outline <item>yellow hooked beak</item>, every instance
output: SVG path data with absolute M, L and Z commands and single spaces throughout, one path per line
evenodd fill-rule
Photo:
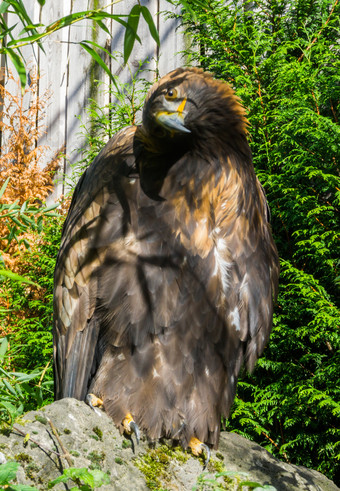
M 156 119 L 161 126 L 172 132 L 186 133 L 190 133 L 189 129 L 185 127 L 184 122 L 184 117 L 183 113 L 187 100 L 188 99 L 184 98 L 179 105 L 176 111 L 159 111 L 156 115 Z

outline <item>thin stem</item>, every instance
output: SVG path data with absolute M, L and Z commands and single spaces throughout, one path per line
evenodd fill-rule
M 322 32 L 329 22 L 332 15 L 337 4 L 338 4 L 338 0 L 335 0 L 335 2 L 327 19 L 324 24 L 319 31 L 312 41 L 306 49 L 301 55 L 298 60 L 298 62 L 301 62 L 306 52 L 309 51 L 318 39 Z

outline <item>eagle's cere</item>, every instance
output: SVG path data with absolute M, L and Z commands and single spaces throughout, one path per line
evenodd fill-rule
M 278 257 L 272 238 L 265 195 L 255 175 L 250 150 L 246 139 L 247 123 L 244 110 L 229 86 L 197 68 L 175 70 L 158 81 L 151 89 L 145 103 L 142 126 L 123 129 L 109 141 L 79 181 L 64 228 L 55 274 L 55 306 L 54 341 L 56 398 L 73 397 L 85 399 L 90 392 L 102 400 L 106 411 L 118 426 L 135 422 L 151 440 L 164 436 L 178 440 L 185 448 L 192 437 L 214 447 L 218 445 L 221 417 L 227 417 L 234 398 L 237 381 L 242 362 L 251 370 L 269 339 L 278 279 Z

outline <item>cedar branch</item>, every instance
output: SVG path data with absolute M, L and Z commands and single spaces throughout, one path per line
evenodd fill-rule
M 322 32 L 329 22 L 332 15 L 337 4 L 338 4 L 338 0 L 335 0 L 335 2 L 327 19 L 324 24 L 319 31 L 312 41 L 306 49 L 300 56 L 298 60 L 298 62 L 301 62 L 306 52 L 309 51 L 318 39 Z

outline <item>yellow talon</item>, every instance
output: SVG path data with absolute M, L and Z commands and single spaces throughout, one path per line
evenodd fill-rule
M 139 444 L 140 438 L 140 433 L 138 425 L 134 421 L 132 416 L 131 413 L 127 413 L 125 417 L 122 422 L 123 428 L 124 428 L 124 432 L 129 435 L 132 435 L 132 433 L 135 433 L 137 444 Z
M 93 406 L 96 407 L 102 407 L 103 405 L 103 400 L 94 395 L 95 394 L 89 393 L 87 396 L 87 401 L 89 401 L 90 400 Z
M 100 416 L 101 416 L 101 412 L 96 408 L 104 406 L 103 405 L 103 400 L 99 398 L 93 394 L 90 393 L 86 395 L 85 402 Z
M 205 451 L 206 455 L 206 459 L 204 463 L 203 469 L 204 471 L 210 459 L 211 451 L 210 453 L 210 448 L 205 444 L 195 437 L 191 437 L 188 447 L 192 450 L 191 451 L 194 456 L 200 456 Z
M 132 416 L 131 413 L 127 413 L 125 417 L 122 422 L 122 424 L 124 428 L 124 430 L 127 434 L 131 434 L 132 432 L 131 427 L 130 429 L 130 424 L 133 420 L 134 421 Z
M 198 456 L 202 453 L 202 447 L 201 449 L 202 442 L 196 438 L 195 437 L 191 437 L 189 444 L 189 446 L 193 454 L 193 455 Z

